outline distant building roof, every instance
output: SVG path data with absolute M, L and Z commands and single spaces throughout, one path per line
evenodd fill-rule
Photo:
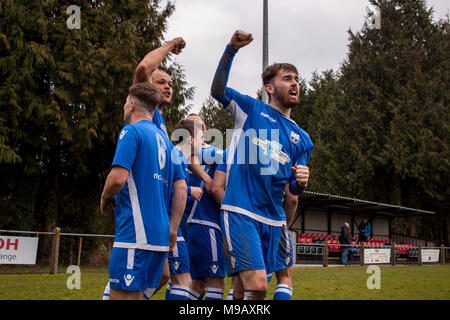
M 434 212 L 399 206 L 374 202 L 358 199 L 339 196 L 308 191 L 304 191 L 299 197 L 299 208 L 309 209 L 314 208 L 329 210 L 327 209 L 333 210 L 333 212 L 337 212 L 350 213 L 358 215 L 379 215 L 387 217 L 401 217 L 423 215 L 435 215 Z

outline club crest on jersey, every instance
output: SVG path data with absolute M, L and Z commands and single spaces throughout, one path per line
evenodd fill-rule
M 281 151 L 283 146 L 283 145 L 275 141 L 263 140 L 255 137 L 252 139 L 252 143 L 260 147 L 264 150 L 264 155 L 284 165 L 285 163 L 290 162 L 290 160 L 289 156 L 285 153 Z
M 167 147 L 165 142 L 161 135 L 160 135 L 157 133 L 156 135 L 158 147 L 158 156 L 159 166 L 161 170 L 165 167 L 166 159 L 166 151 Z
M 300 140 L 300 135 L 295 133 L 291 131 L 290 139 L 292 143 L 293 142 L 295 144 L 297 144 Z

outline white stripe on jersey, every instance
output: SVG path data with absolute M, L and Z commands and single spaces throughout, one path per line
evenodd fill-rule
M 229 150 L 226 161 L 227 165 L 226 180 L 226 185 L 228 185 L 229 173 L 239 141 L 240 137 L 243 132 L 243 128 L 248 116 L 239 106 L 233 99 L 226 109 L 232 114 L 235 120 L 235 126 Z
M 160 246 L 145 244 L 134 243 L 118 242 L 114 242 L 112 247 L 120 248 L 133 249 L 137 249 L 154 251 L 163 252 L 168 252 L 170 247 L 166 246 Z
M 146 235 L 139 202 L 138 195 L 135 183 L 133 177 L 133 172 L 130 171 L 129 175 L 127 179 L 128 186 L 131 204 L 132 208 L 133 218 L 135 228 L 136 242 L 138 244 L 147 244 L 147 239 Z
M 225 210 L 245 215 L 253 219 L 262 223 L 278 227 L 282 227 L 287 222 L 285 221 L 279 221 L 263 217 L 252 212 L 239 207 L 223 204 L 221 207 L 222 210 Z

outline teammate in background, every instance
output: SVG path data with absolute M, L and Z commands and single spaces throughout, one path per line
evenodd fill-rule
M 298 206 L 298 196 L 293 195 L 286 185 L 285 191 L 284 211 L 286 215 L 286 225 L 284 225 L 279 244 L 275 267 L 274 271 L 277 279 L 277 285 L 274 293 L 273 300 L 291 300 L 293 291 L 292 285 L 293 265 L 293 250 L 292 241 L 290 236 L 288 227 L 293 220 Z
M 178 229 L 177 242 L 175 248 L 169 255 L 170 277 L 170 282 L 166 290 L 166 300 L 198 300 L 201 292 L 197 292 L 191 289 L 192 280 L 190 273 L 189 253 L 182 230 L 186 230 L 186 227 L 181 227 Z M 172 155 L 175 162 L 181 164 L 185 173 L 186 179 L 189 175 L 188 166 L 188 162 L 186 158 L 190 158 L 192 154 L 198 156 L 203 144 L 203 130 L 200 123 L 190 120 L 181 120 L 175 127 L 174 135 L 180 138 Z M 188 191 L 195 201 L 200 201 L 203 193 L 202 188 L 189 186 Z
M 180 54 L 186 45 L 185 41 L 181 37 L 177 37 L 158 48 L 149 52 L 138 65 L 135 71 L 133 83 L 149 82 L 156 86 L 161 92 L 163 98 L 162 102 L 155 111 L 153 118 L 154 123 L 167 134 L 167 130 L 163 116 L 162 111 L 164 107 L 170 104 L 173 93 L 173 84 L 171 78 L 165 71 L 158 69 L 165 57 L 170 53 L 176 54 L 176 55 Z
M 269 96 L 269 105 L 248 96 L 243 95 L 227 86 L 232 60 L 239 49 L 249 44 L 253 39 L 251 35 L 242 31 L 236 31 L 226 48 L 215 74 L 210 94 L 218 101 L 234 116 L 235 128 L 227 157 L 227 188 L 221 206 L 221 228 L 226 240 L 226 254 L 234 273 L 238 274 L 244 288 L 244 300 L 261 300 L 265 298 L 267 290 L 267 274 L 274 271 L 278 247 L 283 225 L 287 224 L 282 204 L 282 196 L 285 186 L 289 185 L 290 192 L 297 195 L 306 187 L 309 177 L 309 170 L 307 166 L 313 147 L 309 135 L 290 118 L 291 109 L 299 104 L 299 92 L 298 73 L 294 65 L 286 64 L 276 64 L 268 67 L 263 73 L 264 88 Z
M 217 165 L 214 175 L 212 186 L 212 193 L 218 207 L 220 208 L 223 199 L 225 195 L 226 185 L 226 177 L 227 165 L 226 160 L 227 158 L 225 150 L 223 157 L 223 162 Z M 226 265 L 226 269 L 228 276 L 232 276 L 232 282 L 231 287 L 227 295 L 226 300 L 243 300 L 244 296 L 244 290 L 241 282 L 237 274 L 231 275 L 231 268 Z
M 116 232 L 109 265 L 110 281 L 110 300 L 141 300 L 145 290 L 154 290 L 158 287 L 167 253 L 174 248 L 176 241 L 176 234 L 184 209 L 186 198 L 186 186 L 183 173 L 173 163 L 170 156 L 172 148 L 169 140 L 151 121 L 156 107 L 162 98 L 159 90 L 148 82 L 131 85 L 124 107 L 124 121 L 128 123 L 122 130 L 119 136 L 114 159 L 101 196 L 100 209 L 102 215 L 109 216 L 114 215 Z M 167 191 L 170 184 L 173 188 L 172 216 L 169 221 L 167 214 Z
M 190 214 L 193 206 L 196 200 L 192 197 L 188 197 L 185 210 L 185 214 L 183 216 L 182 222 L 179 227 L 182 229 L 182 233 L 187 243 L 188 240 L 188 225 L 187 221 Z M 203 191 L 205 182 L 198 176 L 191 171 L 189 171 L 189 175 L 187 181 L 189 186 L 199 188 Z M 206 126 L 202 118 L 198 114 L 192 113 L 187 116 L 185 120 L 190 120 L 199 123 L 199 126 L 195 127 L 199 129 L 202 129 L 204 134 L 206 131 Z M 206 145 L 208 144 L 203 143 L 200 154 L 197 158 L 199 160 L 204 158 L 203 154 L 205 150 L 207 150 L 212 146 Z M 206 170 L 204 165 L 202 162 L 202 170 Z
M 191 270 L 191 276 L 193 280 L 192 287 L 196 292 L 204 292 L 206 288 L 205 300 L 222 300 L 225 286 L 225 279 L 226 273 L 225 258 L 223 250 L 223 236 L 220 227 L 220 208 L 214 197 L 209 194 L 204 194 L 201 200 L 194 203 L 188 218 L 189 231 L 188 236 L 188 246 Z M 207 173 L 213 179 L 218 165 L 223 162 L 223 150 L 214 147 L 209 145 L 203 145 L 201 158 Z M 200 186 L 204 187 L 203 182 Z

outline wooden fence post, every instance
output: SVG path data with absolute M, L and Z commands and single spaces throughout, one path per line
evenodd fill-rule
M 422 245 L 419 245 L 418 250 L 418 266 L 422 266 Z
M 79 239 L 78 253 L 77 260 L 77 265 L 79 268 L 80 264 L 81 256 L 82 242 L 83 238 L 81 236 Z
M 441 262 L 440 260 L 441 265 L 445 265 L 446 263 L 446 254 L 444 245 L 441 245 Z
M 360 251 L 360 266 L 364 266 L 364 242 L 361 242 Z
M 395 246 L 393 243 L 391 246 L 391 264 L 392 266 L 396 266 L 396 251 Z
M 323 243 L 323 267 L 328 267 L 328 248 L 326 240 Z
M 52 248 L 51 259 L 50 270 L 50 274 L 57 274 L 58 272 L 59 249 L 60 239 L 60 228 L 56 227 L 55 230 L 55 234 L 53 239 Z

